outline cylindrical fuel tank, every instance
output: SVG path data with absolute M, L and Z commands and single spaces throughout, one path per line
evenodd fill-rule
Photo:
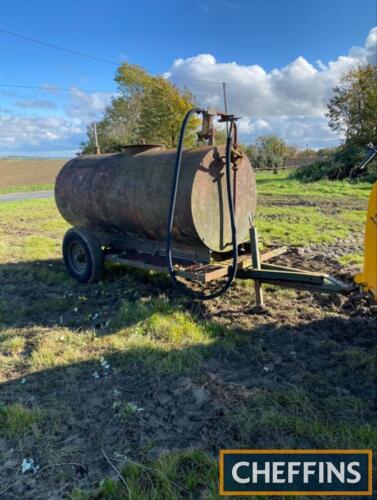
M 156 148 L 133 154 L 118 154 L 80 156 L 67 162 L 57 176 L 55 191 L 55 199 L 60 213 L 70 224 L 95 230 L 141 237 L 162 241 L 166 239 L 168 215 L 175 161 L 176 151 Z M 225 146 L 204 146 L 183 152 L 173 231 L 174 241 L 193 247 L 204 246 L 215 252 L 226 252 L 232 249 L 226 185 L 225 162 Z M 247 157 L 243 154 L 232 167 L 232 186 L 235 197 L 235 211 L 238 243 L 248 241 L 250 221 L 254 215 L 256 207 L 256 189 L 255 174 Z

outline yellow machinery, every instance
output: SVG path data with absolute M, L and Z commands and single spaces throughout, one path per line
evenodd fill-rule
M 368 209 L 365 236 L 365 241 L 364 260 L 363 271 L 355 276 L 355 282 L 363 286 L 364 289 L 372 293 L 377 302 L 377 181 L 372 188 Z M 377 155 L 377 148 L 373 144 L 369 144 L 370 152 L 359 168 L 364 169 L 369 162 Z

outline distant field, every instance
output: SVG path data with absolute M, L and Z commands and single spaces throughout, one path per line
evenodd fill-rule
M 50 189 L 54 183 L 57 174 L 67 159 L 37 159 L 33 160 L 29 159 L 0 159 L 0 193 L 4 193 L 22 191 L 30 191 Z
M 351 183 L 346 180 L 333 181 L 325 180 L 321 180 L 316 182 L 304 183 L 289 177 L 292 169 L 280 170 L 276 175 L 269 171 L 257 171 L 258 194 L 269 196 L 279 196 L 294 197 L 301 196 L 310 197 L 314 200 L 318 198 L 330 198 L 330 199 L 346 197 L 368 199 L 370 195 L 371 183 L 363 181 L 355 183 Z
M 327 197 L 332 198 L 349 197 L 355 199 L 369 199 L 371 185 L 366 182 L 351 184 L 346 181 L 328 181 L 324 180 L 307 184 L 287 178 L 291 170 L 287 169 L 274 176 L 271 172 L 257 171 L 258 189 L 258 195 L 263 197 L 280 196 L 293 197 L 302 196 L 314 199 Z M 68 159 L 29 159 L 0 159 L 0 194 L 49 190 L 53 189 L 57 173 Z

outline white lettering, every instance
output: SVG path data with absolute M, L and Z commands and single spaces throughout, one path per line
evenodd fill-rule
M 318 463 L 319 467 L 319 483 L 322 484 L 324 483 L 324 462 L 320 462 Z
M 299 469 L 295 469 L 296 467 L 300 467 L 301 463 L 302 462 L 288 462 L 288 483 L 292 483 L 293 481 L 293 477 L 294 475 L 298 475 L 300 474 L 300 470 Z
M 309 476 L 315 474 L 315 470 L 311 469 L 311 467 L 315 467 L 317 463 L 318 462 L 303 462 L 303 469 L 304 469 L 303 473 L 304 481 L 303 481 L 306 485 L 309 481 Z
M 261 482 L 267 484 L 271 483 L 276 484 L 286 483 L 291 484 L 295 482 L 295 476 L 302 477 L 303 484 L 308 484 L 313 476 L 319 484 L 331 484 L 337 480 L 342 483 L 355 484 L 360 482 L 362 478 L 360 471 L 361 466 L 359 461 L 349 462 L 351 463 L 342 462 L 335 464 L 329 461 L 327 462 L 300 462 L 296 461 L 288 462 L 265 462 L 260 463 L 255 461 L 251 462 L 241 461 L 234 464 L 232 468 L 232 476 L 235 481 L 240 484 L 247 484 L 251 482 L 256 484 Z M 242 472 L 241 468 L 247 468 Z
M 327 464 L 327 483 L 331 484 L 333 480 L 333 476 L 337 476 L 336 477 L 340 482 L 344 483 L 345 481 L 345 463 L 341 461 L 339 465 L 340 467 L 339 471 L 336 466 L 331 462 L 326 462 Z
M 257 484 L 258 480 L 258 475 L 264 475 L 264 482 L 266 483 L 270 483 L 270 462 L 266 462 L 265 465 L 264 469 L 258 469 L 258 463 L 256 462 L 252 462 L 252 482 Z
M 350 479 L 350 478 L 347 479 L 347 483 L 353 484 L 358 483 L 361 479 L 361 475 L 357 470 L 356 472 L 355 467 L 360 467 L 360 462 L 350 462 L 347 466 L 347 472 L 354 476 L 354 479 Z
M 279 478 L 279 476 L 283 475 L 285 471 L 284 470 L 285 462 L 273 462 L 273 480 L 272 480 L 274 484 L 279 483 L 285 483 L 287 479 L 283 478 Z
M 232 476 L 235 481 L 240 484 L 246 484 L 250 482 L 250 478 L 249 477 L 245 478 L 241 478 L 238 474 L 238 472 L 239 468 L 244 467 L 249 467 L 250 463 L 245 461 L 242 461 L 235 464 L 232 469 Z

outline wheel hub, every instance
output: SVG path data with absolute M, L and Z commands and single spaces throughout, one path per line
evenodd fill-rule
M 87 259 L 86 255 L 85 250 L 78 242 L 73 242 L 70 247 L 70 256 L 71 264 L 74 269 L 76 273 L 81 273 L 85 272 L 87 265 Z

